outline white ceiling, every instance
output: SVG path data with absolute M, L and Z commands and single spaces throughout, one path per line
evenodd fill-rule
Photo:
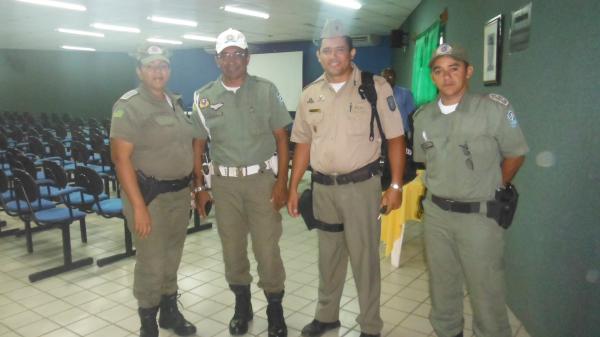
M 326 18 L 339 18 L 352 35 L 373 34 L 388 35 L 390 30 L 398 28 L 422 0 L 359 0 L 364 6 L 357 11 L 334 6 L 319 0 L 100 0 L 60 0 L 87 6 L 87 11 L 81 12 L 34 5 L 13 0 L 0 0 L 0 49 L 32 49 L 57 50 L 62 45 L 69 45 L 91 47 L 101 51 L 132 51 L 149 37 L 181 40 L 184 44 L 173 48 L 184 48 L 213 47 L 215 43 L 186 40 L 181 35 L 193 33 L 215 37 L 222 31 L 230 27 L 243 31 L 250 43 L 309 40 L 315 39 Z M 271 14 L 268 20 L 237 15 L 219 9 L 226 5 L 235 5 L 266 11 Z M 199 23 L 196 28 L 154 23 L 145 18 L 154 15 L 193 20 Z M 99 31 L 89 26 L 94 22 L 138 27 L 142 30 L 140 34 Z M 71 35 L 57 32 L 56 28 L 63 28 L 103 32 L 105 37 L 101 38 Z

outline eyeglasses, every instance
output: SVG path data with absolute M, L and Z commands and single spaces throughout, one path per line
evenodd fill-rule
M 162 64 L 155 65 L 145 64 L 147 65 L 142 65 L 142 69 L 146 70 L 147 71 L 153 71 L 151 72 L 158 71 L 166 71 L 170 69 L 169 65 L 165 63 L 160 63 Z
M 470 170 L 474 170 L 474 166 L 469 148 L 467 143 L 458 146 L 462 148 L 463 153 L 467 158 L 465 159 L 465 163 L 468 169 L 469 168 Z
M 246 57 L 247 56 L 247 52 L 241 51 L 235 51 L 237 52 L 230 53 L 222 52 L 217 54 L 217 58 L 220 59 L 242 59 Z
M 320 53 L 321 54 L 329 56 L 335 54 L 343 54 L 349 52 L 348 47 L 344 46 L 342 47 L 330 48 L 326 47 L 319 51 Z

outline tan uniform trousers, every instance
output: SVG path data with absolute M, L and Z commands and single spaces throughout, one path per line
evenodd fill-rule
M 315 183 L 313 185 L 314 192 L 313 199 L 315 218 L 327 223 L 344 223 L 344 232 L 332 232 L 318 231 L 319 245 L 319 266 L 320 276 L 318 301 L 315 318 L 323 322 L 332 322 L 339 319 L 340 302 L 344 286 L 349 257 L 358 294 L 360 313 L 356 320 L 364 333 L 377 334 L 381 332 L 383 324 L 380 314 L 380 294 L 381 282 L 379 248 L 381 226 L 377 220 L 381 196 L 380 176 L 376 176 L 362 182 L 327 186 Z
M 424 216 L 423 221 L 427 263 L 429 267 L 432 308 L 430 320 L 433 327 L 439 337 L 453 337 L 463 330 L 463 285 L 465 280 L 473 311 L 473 331 L 477 337 L 512 337 L 506 309 L 503 257 L 504 243 L 504 230 L 492 219 L 488 218 L 483 214 L 466 214 L 444 211 L 432 202 L 429 196 L 424 201 Z
M 280 253 L 279 242 L 282 232 L 282 218 L 279 212 L 274 209 L 270 200 L 275 180 L 272 170 L 264 172 L 244 177 L 224 177 L 215 175 L 211 177 L 212 191 L 214 200 L 217 226 L 223 249 L 226 281 L 232 285 L 249 285 L 252 281 L 247 253 L 248 233 L 252 240 L 252 248 L 257 264 L 257 270 L 259 277 L 258 287 L 269 293 L 280 293 L 284 288 L 285 273 Z
M 179 191 L 160 194 L 150 203 L 149 208 L 152 229 L 148 237 L 141 239 L 135 234 L 133 210 L 131 205 L 123 192 L 123 209 L 129 228 L 133 235 L 133 240 L 136 250 L 136 261 L 134 273 L 134 295 L 138 301 L 139 308 L 148 308 L 158 306 L 162 295 L 172 294 L 178 291 L 177 280 L 177 273 L 180 263 L 185 241 L 189 219 L 190 203 L 190 192 L 187 187 Z

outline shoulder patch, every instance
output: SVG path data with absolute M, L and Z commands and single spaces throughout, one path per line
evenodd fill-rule
M 488 95 L 490 99 L 499 103 L 505 106 L 507 106 L 509 105 L 509 101 L 504 97 L 498 94 L 496 94 L 492 93 Z
M 396 109 L 396 103 L 394 97 L 391 95 L 387 97 L 387 101 L 388 105 L 390 111 L 395 111 Z
M 506 118 L 508 122 L 510 127 L 515 128 L 518 126 L 518 122 L 516 116 L 513 111 L 509 110 L 506 115 Z
M 113 118 L 119 118 L 123 117 L 124 113 L 124 110 L 120 109 L 118 109 L 114 111 L 112 115 Z
M 128 100 L 132 97 L 138 94 L 139 92 L 135 89 L 134 89 L 127 92 L 120 97 L 121 100 Z

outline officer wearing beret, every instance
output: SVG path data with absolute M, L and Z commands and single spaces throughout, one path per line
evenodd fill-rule
M 504 230 L 493 218 L 488 217 L 489 202 L 495 199 L 497 189 L 503 189 L 512 179 L 522 164 L 528 148 L 518 123 L 513 109 L 507 99 L 497 94 L 476 94 L 468 92 L 468 82 L 474 72 L 464 49 L 443 43 L 434 53 L 429 65 L 432 79 L 439 90 L 439 98 L 421 108 L 414 113 L 414 161 L 426 163 L 425 184 L 428 190 L 424 205 L 424 234 L 432 303 L 430 320 L 438 336 L 443 337 L 462 336 L 463 324 L 463 283 L 466 283 L 473 310 L 473 330 L 477 337 L 508 337 L 512 335 L 507 316 L 503 268 Z
M 298 216 L 298 185 L 310 162 L 312 169 L 314 216 L 326 224 L 343 224 L 344 230 L 340 232 L 318 231 L 319 251 L 319 281 L 318 302 L 314 320 L 303 328 L 302 335 L 306 337 L 317 337 L 340 326 L 339 309 L 349 259 L 358 293 L 360 312 L 356 320 L 361 328 L 361 337 L 380 336 L 383 324 L 380 314 L 380 268 L 379 259 L 380 225 L 378 219 L 379 210 L 385 207 L 387 213 L 400 206 L 402 199 L 402 179 L 404 164 L 405 146 L 401 116 L 398 112 L 391 88 L 384 78 L 376 75 L 373 80 L 377 96 L 377 109 L 388 145 L 388 155 L 391 168 L 392 183 L 382 196 L 379 160 L 381 149 L 382 136 L 376 126 L 373 139 L 370 137 L 372 112 L 370 103 L 359 95 L 359 87 L 362 82 L 361 70 L 352 62 L 356 52 L 341 23 L 336 20 L 329 20 L 322 30 L 317 57 L 325 73 L 303 90 L 298 107 L 290 139 L 296 143 L 289 189 L 288 212 L 293 216 Z
M 289 154 L 287 133 L 284 128 L 291 123 L 291 118 L 275 85 L 268 80 L 247 74 L 247 67 L 250 57 L 245 36 L 240 32 L 230 28 L 219 34 L 216 43 L 216 62 L 222 73 L 219 78 L 196 91 L 194 95 L 194 112 L 199 115 L 210 137 L 210 155 L 212 162 L 211 188 L 215 204 L 217 226 L 223 249 L 226 280 L 235 296 L 235 312 L 228 329 L 232 335 L 245 334 L 253 317 L 250 286 L 252 279 L 247 252 L 247 239 L 250 234 L 259 277 L 258 287 L 262 288 L 267 300 L 268 335 L 272 337 L 287 337 L 287 328 L 284 320 L 282 302 L 284 287 L 285 273 L 280 253 L 279 240 L 282 234 L 282 218 L 278 210 L 286 203 Z M 210 197 L 202 187 L 196 195 L 196 203 L 203 214 L 204 206 Z M 277 159 L 272 158 L 276 151 Z
M 159 324 L 163 328 L 173 329 L 177 335 L 186 336 L 196 333 L 196 327 L 186 320 L 177 308 L 177 271 L 180 264 L 189 218 L 190 175 L 193 170 L 193 139 L 207 139 L 207 135 L 196 121 L 186 116 L 180 103 L 180 96 L 171 93 L 166 86 L 170 76 L 170 64 L 168 52 L 160 46 L 152 45 L 140 49 L 137 55 L 137 74 L 141 83 L 138 88 L 127 92 L 114 104 L 110 134 L 112 155 L 122 190 L 123 210 L 137 250 L 134 277 L 134 295 L 138 302 L 141 324 L 140 337 L 158 337 L 156 315 L 160 308 Z M 152 180 L 161 192 L 147 204 L 142 193 L 147 180 Z

